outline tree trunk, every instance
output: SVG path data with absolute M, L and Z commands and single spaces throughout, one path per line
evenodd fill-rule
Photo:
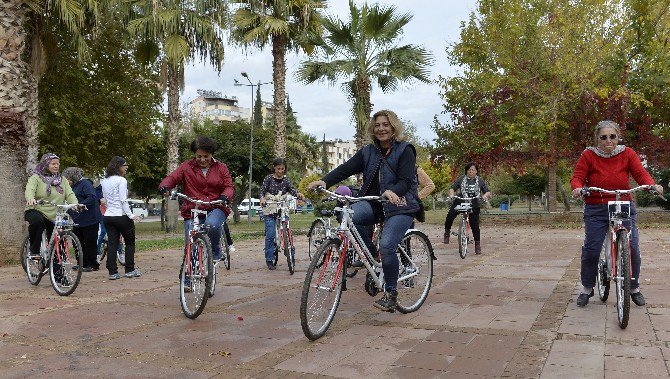
M 272 35 L 272 42 L 273 66 L 274 95 L 274 110 L 275 132 L 274 155 L 276 157 L 286 158 L 286 100 L 285 88 L 286 66 L 285 56 L 286 54 L 286 37 L 282 35 Z
M 570 210 L 569 196 L 568 196 L 567 192 L 566 192 L 561 179 L 557 175 L 557 183 L 558 189 L 562 195 L 564 207 L 564 212 L 569 212 Z
M 370 82 L 368 76 L 359 76 L 356 80 L 355 87 L 354 108 L 353 106 L 354 117 L 356 124 L 356 128 L 355 141 L 357 150 L 360 150 L 366 142 L 367 136 L 367 126 L 370 116 L 371 111 L 370 96 Z
M 179 142 L 179 133 L 181 118 L 179 107 L 179 101 L 183 71 L 183 67 L 174 67 L 168 63 L 168 115 L 167 122 L 168 130 L 167 163 L 167 169 L 168 173 L 173 172 L 178 167 L 178 163 L 179 156 L 178 152 Z M 177 200 L 168 200 L 166 211 L 166 225 L 165 229 L 168 234 L 177 231 L 177 223 L 179 212 L 179 205 Z
M 549 138 L 550 154 L 548 169 L 547 208 L 548 212 L 557 212 L 557 199 L 556 201 L 557 193 L 557 160 L 557 137 L 556 122 L 554 122 L 551 127 Z
M 2 197 L 0 195 L 0 219 L 4 221 L 0 227 L 0 266 L 11 260 L 16 260 L 25 230 L 23 219 L 25 199 L 24 194 L 27 179 L 28 161 L 29 156 L 36 160 L 37 150 L 28 150 L 28 136 L 36 136 L 36 127 L 38 120 L 37 78 L 33 75 L 30 64 L 21 58 L 27 56 L 27 49 L 25 24 L 27 20 L 27 8 L 22 0 L 4 0 L 0 4 L 0 65 L 0 178 L 3 183 Z

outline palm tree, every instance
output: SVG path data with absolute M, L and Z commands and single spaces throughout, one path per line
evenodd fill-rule
M 167 166 L 169 173 L 178 167 L 178 155 L 179 131 L 181 119 L 179 108 L 179 100 L 184 84 L 184 65 L 198 56 L 201 60 L 208 60 L 220 72 L 224 57 L 224 47 L 222 30 L 227 12 L 226 3 L 222 1 L 196 0 L 186 2 L 178 0 L 136 0 L 130 2 L 126 8 L 127 14 L 128 30 L 138 41 L 137 47 L 138 57 L 148 63 L 158 60 L 162 68 L 163 78 L 163 85 L 167 87 L 168 101 L 168 114 L 167 121 L 168 141 Z
M 137 49 L 139 58 L 148 63 L 158 60 L 160 65 L 163 79 L 162 85 L 167 86 L 168 102 L 167 129 L 167 172 L 175 171 L 179 163 L 179 131 L 181 123 L 181 116 L 179 108 L 179 98 L 184 85 L 184 67 L 187 62 L 198 57 L 202 60 L 208 60 L 220 72 L 224 57 L 224 47 L 222 30 L 227 12 L 226 2 L 221 1 L 199 0 L 186 1 L 176 0 L 134 0 L 127 5 L 128 29 L 131 35 L 138 39 Z M 167 202 L 166 232 L 176 231 L 178 214 L 178 203 L 173 200 Z
M 3 194 L 0 198 L 0 219 L 4 221 L 0 231 L 0 265 L 5 257 L 14 256 L 21 242 L 15 231 L 21 230 L 23 210 L 26 175 L 37 161 L 38 147 L 38 81 L 44 70 L 49 49 L 45 49 L 44 39 L 54 41 L 46 35 L 50 21 L 62 23 L 72 38 L 81 59 L 87 59 L 87 50 L 82 31 L 89 16 L 97 16 L 98 4 L 96 0 L 87 1 L 75 0 L 5 0 L 0 3 L 0 20 L 2 38 L 0 39 L 0 179 L 3 183 Z
M 319 35 L 321 28 L 321 16 L 318 9 L 325 8 L 326 0 L 232 0 L 241 6 L 234 13 L 231 33 L 234 39 L 246 46 L 254 46 L 262 48 L 271 43 L 272 47 L 273 65 L 274 103 L 275 136 L 274 153 L 276 157 L 286 157 L 286 115 L 285 100 L 286 55 L 287 51 L 301 49 L 308 54 L 312 52 L 314 35 Z
M 413 17 L 408 14 L 397 14 L 396 7 L 375 5 L 371 7 L 366 3 L 359 8 L 349 0 L 350 18 L 348 24 L 333 16 L 324 19 L 325 36 L 318 45 L 319 59 L 303 62 L 298 72 L 298 79 L 308 84 L 321 80 L 335 83 L 344 78 L 343 88 L 353 104 L 352 115 L 356 123 L 356 144 L 359 149 L 364 143 L 365 127 L 371 112 L 370 94 L 373 79 L 383 92 L 395 91 L 399 83 L 415 79 L 425 83 L 429 82 L 427 67 L 432 63 L 431 55 L 422 47 L 412 45 L 396 46 L 395 43 L 402 33 L 402 29 Z

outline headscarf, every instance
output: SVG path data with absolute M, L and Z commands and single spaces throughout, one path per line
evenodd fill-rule
M 62 178 L 60 173 L 53 174 L 47 169 L 52 159 L 59 159 L 59 157 L 52 153 L 45 153 L 41 158 L 40 162 L 34 170 L 34 173 L 38 175 L 47 185 L 46 188 L 46 193 L 49 197 L 51 193 L 51 186 L 56 187 L 57 192 L 63 194 L 63 189 L 61 185 Z
M 66 178 L 70 182 L 71 186 L 72 186 L 78 182 L 82 179 L 84 173 L 82 169 L 78 167 L 68 167 L 63 171 L 62 176 Z

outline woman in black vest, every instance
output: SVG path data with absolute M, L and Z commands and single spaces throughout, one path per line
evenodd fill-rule
M 358 196 L 382 196 L 390 201 L 383 204 L 376 202 L 361 201 L 353 204 L 353 221 L 369 250 L 375 254 L 375 248 L 371 240 L 367 227 L 383 220 L 384 226 L 380 242 L 380 249 L 385 281 L 385 292 L 383 298 L 373 303 L 376 307 L 385 311 L 394 311 L 397 303 L 397 283 L 399 268 L 399 261 L 396 253 L 397 247 L 407 230 L 411 227 L 415 213 L 419 210 L 416 169 L 416 154 L 414 146 L 405 141 L 403 134 L 404 127 L 394 112 L 387 110 L 377 111 L 372 117 L 368 125 L 367 133 L 371 143 L 360 150 L 350 159 L 327 174 L 322 179 L 308 184 L 309 189 L 317 186 L 330 187 L 353 175 L 363 173 L 363 185 Z
M 484 180 L 478 176 L 478 167 L 474 162 L 470 162 L 465 165 L 464 175 L 460 176 L 452 185 L 449 189 L 449 197 L 455 196 L 455 191 L 459 191 L 461 197 L 482 197 L 484 201 L 488 201 L 491 194 Z M 472 206 L 472 212 L 469 218 L 475 243 L 475 254 L 481 254 L 480 231 L 479 223 L 480 205 L 479 201 L 473 199 Z M 448 245 L 451 226 L 457 215 L 455 208 L 461 202 L 458 200 L 454 200 L 448 213 L 445 222 L 445 230 L 443 238 L 444 243 Z

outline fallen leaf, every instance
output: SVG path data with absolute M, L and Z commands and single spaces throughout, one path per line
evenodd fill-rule
M 208 354 L 211 356 L 215 355 L 219 355 L 223 357 L 226 357 L 231 355 L 231 353 L 226 351 L 220 351 L 216 353 L 212 353 Z
M 25 354 L 21 356 L 22 359 L 26 359 L 27 358 L 27 354 Z
M 242 316 L 238 316 L 237 319 L 237 320 L 241 321 L 244 320 Z

